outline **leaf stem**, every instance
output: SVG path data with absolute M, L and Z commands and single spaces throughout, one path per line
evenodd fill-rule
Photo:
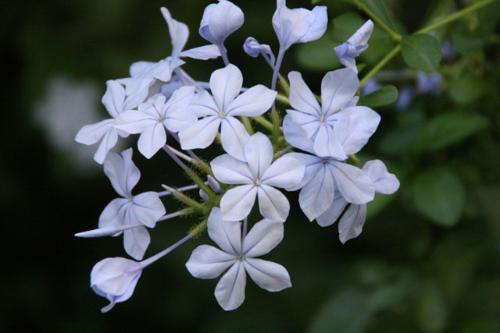
M 368 80 L 372 78 L 375 75 L 391 60 L 399 53 L 401 48 L 400 45 L 397 45 L 382 59 L 364 76 L 360 82 L 359 88 L 360 86 L 360 88 L 364 86 Z

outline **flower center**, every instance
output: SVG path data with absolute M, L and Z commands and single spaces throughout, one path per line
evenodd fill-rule
M 254 180 L 254 185 L 256 186 L 260 186 L 262 184 L 261 180 L 257 178 L 257 179 Z
M 224 119 L 225 117 L 226 116 L 224 111 L 218 111 L 217 115 L 218 115 L 219 118 Z
M 319 118 L 319 120 L 321 123 L 325 123 L 326 122 L 326 118 L 324 114 L 321 114 Z

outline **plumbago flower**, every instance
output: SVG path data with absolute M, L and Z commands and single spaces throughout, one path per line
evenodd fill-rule
M 208 220 L 208 235 L 221 249 L 207 245 L 198 246 L 192 253 L 186 265 L 187 269 L 194 277 L 202 279 L 212 279 L 216 278 L 226 271 L 217 284 L 215 291 L 215 297 L 222 308 L 227 311 L 236 310 L 245 300 L 246 273 L 261 288 L 271 292 L 277 292 L 292 286 L 288 271 L 282 265 L 257 258 L 268 253 L 282 241 L 284 234 L 283 224 L 264 219 L 254 225 L 247 235 L 242 235 L 242 227 L 241 222 L 228 222 L 223 220 L 221 212 L 218 208 L 213 208 Z
M 301 161 L 287 154 L 273 162 L 273 148 L 269 139 L 261 133 L 255 133 L 244 146 L 244 162 L 234 158 L 227 154 L 218 157 L 210 163 L 215 176 L 222 183 L 234 185 L 239 185 L 227 191 L 222 197 L 220 204 L 223 220 L 238 221 L 247 217 L 254 205 L 256 198 L 258 198 L 260 212 L 264 218 L 276 221 L 284 222 L 288 216 L 290 207 L 288 200 L 276 187 L 286 189 L 296 187 L 302 180 L 305 169 Z
M 149 159 L 163 147 L 167 141 L 167 135 L 166 130 L 176 133 L 189 126 L 197 120 L 195 114 L 187 110 L 194 95 L 194 86 L 185 86 L 176 90 L 167 101 L 165 96 L 161 94 L 156 95 L 146 102 L 139 105 L 138 111 L 132 110 L 122 113 L 116 121 L 116 128 L 128 134 L 140 134 L 138 142 L 138 149 L 145 157 Z
M 91 271 L 91 288 L 109 301 L 103 312 L 130 298 L 144 269 L 208 229 L 208 235 L 218 246 L 201 245 L 195 248 L 185 266 L 194 277 L 205 279 L 221 277 L 215 289 L 215 297 L 223 310 L 234 310 L 244 302 L 247 274 L 261 288 L 273 293 L 291 287 L 290 274 L 282 265 L 257 258 L 271 252 L 284 238 L 284 228 L 291 206 L 283 191 L 299 191 L 298 204 L 308 219 L 326 227 L 338 222 L 339 238 L 342 243 L 361 234 L 366 219 L 367 205 L 377 194 L 393 194 L 399 187 L 399 182 L 380 160 L 368 161 L 361 169 L 352 163 L 349 157 L 359 152 L 377 129 L 381 116 L 366 106 L 357 106 L 359 82 L 354 59 L 367 48 L 373 25 L 370 20 L 335 51 L 346 68 L 328 72 L 322 80 L 320 102 L 297 72 L 288 73 L 289 85 L 279 72 L 286 51 L 294 44 L 318 40 L 324 33 L 328 23 L 326 7 L 288 9 L 285 0 L 278 0 L 272 23 L 279 40 L 279 49 L 276 58 L 270 46 L 248 36 L 242 48 L 251 57 L 262 56 L 272 69 L 271 89 L 261 84 L 243 89 L 243 74 L 237 66 L 230 64 L 224 41 L 244 24 L 244 13 L 228 0 L 221 0 L 206 7 L 198 33 L 212 44 L 184 51 L 189 34 L 188 26 L 173 19 L 166 8 L 161 10 L 168 27 L 172 44 L 172 54 L 159 62 L 139 62 L 131 65 L 129 78 L 108 81 L 103 103 L 112 118 L 83 128 L 76 137 L 77 142 L 89 145 L 101 142 L 95 157 L 96 162 L 104 163 L 104 171 L 120 198 L 113 199 L 99 216 L 98 229 L 77 233 L 77 237 L 123 236 L 125 252 L 135 260 L 120 257 L 101 259 Z M 162 184 L 166 191 L 131 194 L 142 174 L 132 161 L 132 148 L 119 154 L 111 151 L 120 137 L 126 137 L 138 133 L 138 151 L 149 160 L 161 150 L 176 163 L 193 184 L 175 188 Z M 148 230 L 159 222 L 186 215 L 196 223 L 178 242 L 143 260 L 150 238 Z M 222 56 L 224 67 L 214 70 L 208 82 L 198 81 L 181 68 L 186 58 L 205 60 Z M 206 149 L 216 141 L 225 153 L 208 162 L 190 149 Z M 161 199 L 173 196 L 183 208 L 166 215 Z M 275 85 L 279 76 L 284 92 L 290 96 L 279 95 Z M 196 189 L 199 197 L 185 194 Z M 265 116 L 271 110 L 270 120 Z
M 125 251 L 131 256 L 136 259 L 142 259 L 147 248 L 150 242 L 150 237 L 146 227 L 154 228 L 156 223 L 165 213 L 165 209 L 161 201 L 157 192 L 146 192 L 133 196 L 132 191 L 138 182 L 141 175 L 139 170 L 132 161 L 132 149 L 128 149 L 119 155 L 113 152 L 109 153 L 104 164 L 104 171 L 115 190 L 121 197 L 113 200 L 107 205 L 99 218 L 99 229 L 89 234 L 82 233 L 77 236 L 83 237 L 92 237 L 102 235 L 112 234 L 119 235 L 123 230 L 123 238 Z
M 276 97 L 277 93 L 262 85 L 257 85 L 240 94 L 242 88 L 243 78 L 241 71 L 235 65 L 229 65 L 224 68 L 214 71 L 210 79 L 211 95 L 206 91 L 199 93 L 191 104 L 190 111 L 201 118 L 179 132 L 179 137 L 183 149 L 206 148 L 214 141 L 220 126 L 221 130 L 221 140 L 224 150 L 237 159 L 244 160 L 243 146 L 247 141 L 249 136 L 245 128 L 236 117 L 241 116 L 255 117 L 264 114 L 272 105 Z

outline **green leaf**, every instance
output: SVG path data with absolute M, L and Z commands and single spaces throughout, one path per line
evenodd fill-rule
M 398 96 L 398 91 L 396 87 L 392 85 L 388 85 L 368 95 L 361 97 L 360 104 L 371 107 L 376 107 L 385 106 L 393 103 L 397 100 Z
M 465 191 L 461 180 L 449 170 L 444 168 L 434 169 L 417 175 L 412 188 L 416 209 L 438 225 L 446 227 L 454 226 L 459 220 L 462 213 L 465 200 Z
M 333 332 L 354 333 L 363 333 L 365 330 L 373 313 L 372 313 L 367 294 L 357 289 L 351 288 L 336 294 L 320 311 L 313 321 L 309 333 L 329 333 Z
M 424 151 L 435 151 L 460 142 L 464 140 L 468 137 L 483 130 L 488 124 L 488 120 L 483 116 L 476 114 L 460 112 L 449 112 L 436 116 L 427 122 L 421 132 L 417 141 L 417 149 Z
M 428 281 L 421 286 L 417 308 L 417 320 L 422 330 L 429 333 L 441 332 L 444 328 L 446 324 L 448 314 L 446 303 L 441 290 L 434 281 Z
M 383 0 L 359 0 L 359 2 L 365 4 L 368 9 L 391 29 L 397 32 L 399 30 L 397 30 L 393 21 L 387 11 Z
M 330 70 L 340 65 L 338 60 L 333 51 L 334 43 L 327 38 L 324 37 L 319 40 L 314 42 L 298 45 L 296 56 L 297 60 L 300 64 L 308 69 L 312 70 L 321 71 Z
M 449 92 L 452 99 L 456 102 L 461 104 L 465 104 L 473 102 L 477 100 L 484 93 L 485 89 L 485 85 L 483 79 L 470 75 L 459 77 L 451 81 L 449 88 Z
M 401 40 L 401 50 L 404 61 L 412 68 L 429 72 L 435 71 L 440 63 L 442 56 L 440 42 L 435 38 L 429 35 L 419 34 L 418 35 L 406 36 Z

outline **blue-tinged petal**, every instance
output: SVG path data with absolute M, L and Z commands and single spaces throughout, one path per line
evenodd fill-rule
M 316 218 L 317 223 L 322 227 L 327 227 L 333 225 L 338 219 L 348 204 L 348 203 L 338 192 L 335 194 L 335 198 L 330 207 L 322 214 Z
M 246 116 L 251 117 L 260 116 L 270 109 L 274 102 L 277 94 L 278 93 L 262 85 L 257 85 L 250 88 L 234 99 L 227 109 L 225 114 L 233 116 Z
M 400 183 L 396 176 L 388 171 L 385 165 L 382 161 L 378 160 L 373 160 L 365 163 L 362 169 L 369 176 L 373 182 L 377 193 L 388 194 L 392 194 L 399 189 Z
M 247 258 L 258 257 L 267 254 L 277 246 L 282 240 L 284 236 L 284 225 L 281 223 L 265 219 L 256 223 L 248 233 L 243 241 L 243 253 Z
M 364 204 L 374 199 L 375 191 L 374 185 L 371 179 L 367 175 L 367 174 L 357 167 L 345 163 L 335 162 L 332 170 L 338 190 L 347 202 L 355 204 Z
M 269 261 L 260 259 L 246 258 L 244 265 L 246 271 L 254 282 L 261 288 L 270 292 L 277 292 L 283 290 L 292 286 L 288 271 L 282 265 Z
M 328 166 L 323 164 L 312 178 L 301 190 L 299 196 L 299 201 L 301 209 L 310 221 L 313 220 L 322 214 L 331 206 L 334 199 L 335 187 L 334 179 L 331 171 Z
M 235 66 L 230 64 L 224 68 L 214 71 L 211 76 L 210 81 L 210 88 L 219 112 L 226 113 L 230 105 L 239 94 L 242 87 L 243 79 L 242 72 Z
M 336 132 L 332 126 L 324 124 L 325 125 L 320 126 L 318 131 L 314 139 L 314 151 L 318 156 L 323 157 L 332 157 L 338 160 L 344 161 L 343 160 L 347 159 L 347 155 L 343 148 Z
M 161 149 L 165 144 L 167 140 L 166 136 L 166 132 L 163 123 L 157 122 L 151 126 L 142 131 L 139 138 L 138 143 L 138 149 L 145 158 L 149 159 Z
M 245 160 L 248 164 L 253 176 L 260 179 L 266 170 L 271 164 L 273 157 L 273 148 L 271 143 L 268 137 L 261 133 L 256 133 L 250 137 L 245 145 L 244 150 L 245 156 Z
M 245 298 L 246 275 L 244 267 L 241 262 L 237 261 L 222 277 L 217 284 L 214 294 L 220 306 L 226 311 L 231 311 L 236 309 L 244 302 Z
M 227 154 L 224 154 L 214 159 L 210 164 L 215 177 L 221 182 L 227 184 L 249 184 L 253 183 L 251 171 L 248 167 L 247 163 L 241 161 Z
M 299 125 L 305 132 L 309 139 L 313 137 L 318 131 L 320 127 L 323 123 L 319 119 L 318 115 L 312 115 L 307 113 L 294 110 L 287 110 L 287 114 L 295 124 Z
M 346 68 L 328 72 L 323 78 L 321 86 L 321 90 L 322 110 L 323 114 L 329 116 L 338 111 L 351 101 L 357 90 L 359 85 L 359 81 L 356 73 L 350 69 Z
M 233 117 L 228 116 L 223 119 L 221 126 L 221 143 L 224 150 L 230 155 L 242 161 L 245 161 L 244 148 L 245 144 L 249 141 L 250 136 L 240 121 Z
M 208 219 L 208 235 L 223 251 L 234 256 L 240 255 L 242 251 L 241 236 L 241 223 L 234 220 L 224 220 L 220 208 L 213 208 Z
M 255 58 L 261 55 L 270 63 L 268 64 L 274 65 L 275 61 L 275 56 L 270 46 L 266 44 L 261 44 L 253 37 L 248 37 L 245 41 L 243 48 L 245 52 L 250 56 Z
M 194 48 L 181 52 L 180 57 L 186 57 L 199 60 L 203 60 L 214 59 L 220 57 L 221 55 L 220 51 L 218 47 L 214 45 L 207 45 L 203 46 Z
M 342 217 L 339 222 L 339 237 L 340 241 L 344 244 L 349 240 L 358 237 L 361 233 L 365 224 L 367 208 L 366 204 L 360 205 L 351 204 L 346 211 Z
M 139 223 L 151 228 L 153 228 L 158 220 L 166 213 L 164 206 L 157 192 L 145 192 L 133 197 L 133 204 L 128 210 L 126 218 L 128 219 L 127 224 L 134 224 Z
M 191 149 L 203 149 L 209 146 L 214 140 L 216 136 L 222 119 L 215 116 L 209 116 L 196 121 L 193 125 L 188 127 L 184 129 L 179 132 L 179 137 L 181 144 L 182 149 L 186 150 Z
M 199 32 L 202 37 L 213 44 L 218 45 L 223 44 L 226 38 L 241 27 L 244 22 L 244 15 L 240 8 L 229 1 L 223 0 L 219 0 L 218 4 L 211 4 L 206 7 L 200 25 Z
M 293 71 L 288 74 L 288 76 L 290 83 L 290 94 L 289 98 L 291 106 L 296 110 L 302 112 L 312 115 L 318 115 L 319 117 L 321 111 L 320 106 L 316 98 L 310 89 L 303 80 L 302 75 L 298 72 Z
M 380 115 L 368 107 L 360 106 L 355 106 L 353 107 L 349 107 L 343 110 L 338 114 L 343 120 L 342 125 L 335 126 L 336 136 L 340 142 L 346 154 L 354 154 L 360 151 L 366 144 L 370 138 L 376 131 L 380 122 Z
M 243 186 L 238 186 L 227 191 L 223 196 L 221 200 L 220 205 L 221 210 L 223 219 L 229 221 L 240 221 L 246 218 L 249 214 L 254 205 L 257 193 L 257 190 L 254 185 L 241 185 Z
M 283 188 L 288 190 L 292 188 L 296 188 L 303 180 L 305 171 L 305 166 L 301 159 L 294 158 L 294 154 L 286 154 L 273 162 L 267 169 L 262 176 L 261 183 L 274 187 Z
M 133 258 L 137 260 L 142 260 L 147 249 L 150 243 L 150 236 L 148 230 L 144 227 L 136 227 L 124 231 L 123 236 L 124 247 L 127 254 Z
M 288 216 L 290 208 L 290 205 L 286 196 L 276 189 L 270 186 L 262 184 L 262 185 L 258 187 L 258 191 L 259 211 L 263 217 L 273 221 L 281 222 L 285 222 Z
M 141 173 L 132 160 L 132 156 L 133 150 L 130 148 L 119 154 L 112 152 L 108 154 L 104 164 L 104 172 L 111 182 L 112 185 L 116 192 L 123 197 L 131 197 L 131 193 L 133 189 L 138 182 L 141 176 Z
M 283 133 L 286 140 L 290 145 L 294 147 L 307 152 L 314 153 L 312 140 L 308 137 L 307 132 L 298 124 L 293 121 L 291 116 L 287 115 L 284 119 L 282 127 Z
M 170 36 L 172 45 L 172 57 L 178 57 L 185 46 L 187 42 L 189 35 L 189 30 L 187 25 L 172 18 L 170 13 L 166 7 L 162 7 L 161 12 L 168 26 Z
M 236 262 L 235 256 L 222 251 L 212 246 L 205 245 L 201 245 L 194 250 L 186 264 L 186 267 L 193 277 L 204 279 L 211 279 L 216 278 L 220 275 Z

